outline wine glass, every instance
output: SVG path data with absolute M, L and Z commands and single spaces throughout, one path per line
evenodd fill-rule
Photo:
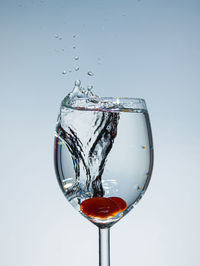
M 153 164 L 153 147 L 151 129 L 148 112 L 144 99 L 134 98 L 104 97 L 86 96 L 83 98 L 76 97 L 70 104 L 69 97 L 62 101 L 57 123 L 55 135 L 55 141 L 54 158 L 56 175 L 60 186 L 66 198 L 77 211 L 99 228 L 99 266 L 110 266 L 110 227 L 112 226 L 127 214 L 140 200 L 147 188 L 151 177 Z

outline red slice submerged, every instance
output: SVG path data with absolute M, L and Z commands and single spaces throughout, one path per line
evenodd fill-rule
M 126 202 L 122 199 L 118 197 L 112 197 L 108 198 L 102 197 L 93 197 L 95 198 L 88 199 L 83 201 L 80 206 L 80 210 L 86 215 L 92 218 L 105 219 L 107 219 L 113 217 L 120 212 L 121 212 L 127 208 L 127 206 Z

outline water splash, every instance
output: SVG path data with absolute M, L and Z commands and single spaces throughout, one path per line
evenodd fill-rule
M 88 85 L 87 88 L 88 90 L 92 90 L 93 89 L 93 85 Z
M 106 163 L 107 157 L 112 148 L 117 132 L 117 127 L 120 115 L 118 112 L 85 112 L 81 113 L 81 119 L 80 116 L 80 108 L 80 104 L 78 104 L 77 109 L 68 109 L 67 106 L 73 107 L 76 103 L 85 99 L 86 105 L 88 97 L 92 100 L 93 96 L 97 101 L 98 97 L 91 92 L 92 86 L 88 86 L 89 88 L 85 89 L 81 87 L 81 81 L 76 79 L 73 91 L 68 94 L 62 102 L 61 107 L 60 120 L 56 130 L 58 139 L 64 142 L 66 146 L 67 146 L 72 158 L 77 181 L 72 188 L 68 187 L 65 195 L 69 198 L 73 195 L 78 183 L 81 182 L 81 190 L 84 191 L 87 197 L 100 197 L 104 196 L 105 192 L 102 185 L 102 177 Z
M 80 87 L 81 83 L 81 81 L 80 80 L 76 80 L 75 83 L 75 87 Z

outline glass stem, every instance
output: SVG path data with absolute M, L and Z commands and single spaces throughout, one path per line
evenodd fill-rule
M 110 266 L 110 228 L 99 228 L 99 266 Z

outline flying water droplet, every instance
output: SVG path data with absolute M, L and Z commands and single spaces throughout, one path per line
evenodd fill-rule
M 79 60 L 79 58 L 80 57 L 76 56 L 75 55 L 74 60 Z
M 65 69 L 62 73 L 64 75 L 67 73 Z
M 74 44 L 73 49 L 76 49 L 76 46 Z
M 80 87 L 81 83 L 81 81 L 80 80 L 76 80 L 75 82 L 75 86 L 78 87 Z
M 87 88 L 88 90 L 92 90 L 93 89 L 93 85 L 88 85 Z
M 75 71 L 78 71 L 79 69 L 79 67 L 75 67 Z
M 55 38 L 59 38 L 59 34 L 58 36 L 56 33 Z
M 94 76 L 93 72 L 89 71 L 86 73 L 90 76 Z

